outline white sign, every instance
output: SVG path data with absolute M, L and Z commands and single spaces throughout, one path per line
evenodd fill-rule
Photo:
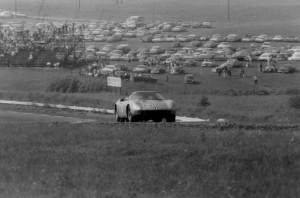
M 121 82 L 121 78 L 119 77 L 112 77 L 108 76 L 107 79 L 107 84 L 108 86 L 117 87 L 122 87 Z

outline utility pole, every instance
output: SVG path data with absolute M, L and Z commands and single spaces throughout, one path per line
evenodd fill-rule
M 15 0 L 15 9 L 14 18 L 16 18 L 17 10 L 17 0 Z
M 230 21 L 230 0 L 228 0 L 228 21 Z
M 155 23 L 154 10 L 154 0 L 153 1 L 152 9 L 153 13 L 153 25 Z
M 81 1 L 79 0 L 79 2 L 78 9 L 80 13 L 81 4 Z

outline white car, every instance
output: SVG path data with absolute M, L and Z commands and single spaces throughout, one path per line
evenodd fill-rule
M 154 38 L 153 37 L 152 42 L 165 42 L 167 40 L 164 38 Z
M 94 36 L 92 35 L 85 35 L 84 38 L 85 41 L 94 41 Z
M 292 56 L 287 59 L 290 61 L 299 61 L 300 59 L 300 52 L 295 52 Z
M 97 42 L 105 42 L 107 39 L 108 38 L 103 35 L 98 35 L 94 37 L 94 41 Z
M 202 25 L 203 28 L 212 28 L 212 24 L 209 22 L 203 22 Z
M 161 48 L 163 47 L 157 46 L 153 46 L 150 50 L 150 54 L 161 54 L 165 52 L 165 49 Z
M 231 45 L 226 42 L 223 42 L 219 44 L 218 43 L 217 48 L 220 49 L 228 48 L 233 47 Z
M 218 66 L 215 62 L 207 60 L 204 60 L 201 64 L 202 67 L 217 67 Z
M 112 61 L 120 61 L 122 57 L 122 55 L 120 54 L 114 54 L 110 55 L 109 59 Z
M 261 46 L 261 48 L 271 48 L 271 42 L 264 42 Z
M 280 41 L 284 41 L 284 39 L 281 35 L 277 35 L 271 40 L 279 42 Z
M 101 68 L 100 73 L 104 75 L 108 75 L 112 73 L 117 70 L 117 67 L 114 65 L 107 65 L 102 69 Z
M 183 27 L 181 26 L 177 26 L 171 29 L 173 30 L 170 31 L 175 32 L 184 32 L 187 30 Z
M 261 55 L 260 56 L 258 59 L 258 61 L 270 61 L 272 58 L 272 54 L 270 53 L 264 53 Z
M 267 35 L 260 35 L 256 37 L 255 37 L 254 41 L 260 43 L 266 42 L 268 39 Z

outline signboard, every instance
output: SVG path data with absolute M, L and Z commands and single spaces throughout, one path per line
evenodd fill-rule
M 121 78 L 119 77 L 114 77 L 108 76 L 107 79 L 107 85 L 109 86 L 116 87 L 120 87 L 121 88 L 122 87 L 121 82 Z

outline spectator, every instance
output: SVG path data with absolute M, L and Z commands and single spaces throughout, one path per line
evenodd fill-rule
M 167 82 L 169 81 L 169 77 L 168 74 L 165 74 L 166 83 Z
M 263 71 L 262 67 L 263 68 L 262 62 L 260 60 L 259 67 L 259 72 L 262 72 Z
M 232 73 L 231 68 L 228 68 L 227 73 L 228 73 L 228 77 L 232 78 L 230 77 L 232 77 Z
M 217 72 L 220 77 L 222 73 L 222 69 L 217 69 Z
M 258 80 L 257 76 L 255 76 L 253 77 L 254 81 L 254 85 L 258 85 Z
M 240 74 L 240 78 L 244 78 L 245 76 L 245 72 L 244 68 L 241 68 Z

